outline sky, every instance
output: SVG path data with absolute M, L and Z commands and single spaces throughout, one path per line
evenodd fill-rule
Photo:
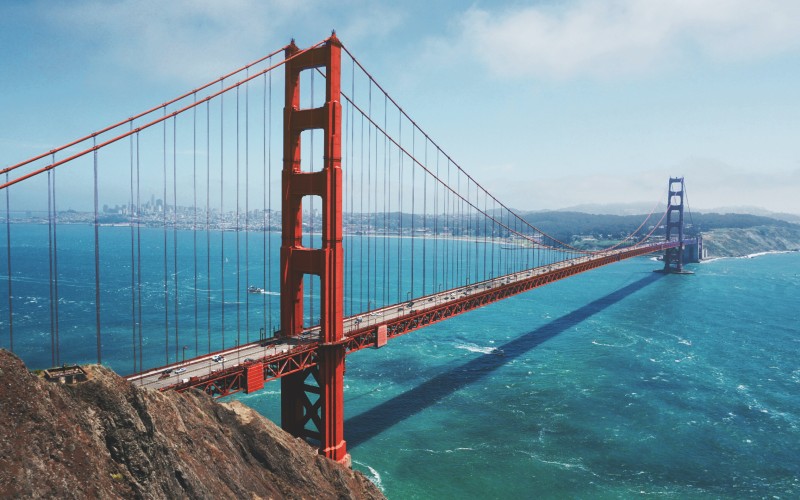
M 668 177 L 685 176 L 691 209 L 700 211 L 732 207 L 757 207 L 772 211 L 800 214 L 800 2 L 793 0 L 640 0 L 485 1 L 281 0 L 118 0 L 0 1 L 0 165 L 8 166 L 165 101 L 295 40 L 301 48 L 326 38 L 333 28 L 346 46 L 422 128 L 459 164 L 498 198 L 518 210 L 560 209 L 584 204 L 641 203 L 649 206 L 665 197 Z

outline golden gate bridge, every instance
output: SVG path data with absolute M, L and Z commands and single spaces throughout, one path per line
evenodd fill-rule
M 367 347 L 379 348 L 395 337 L 570 276 L 636 256 L 664 252 L 664 272 L 682 273 L 684 262 L 699 258 L 701 239 L 684 235 L 684 178 L 669 177 L 666 211 L 649 214 L 637 229 L 608 249 L 584 250 L 541 231 L 485 189 L 436 143 L 399 105 L 334 35 L 304 50 L 292 43 L 172 100 L 0 171 L 0 190 L 4 194 L 6 293 L 2 315 L 8 347 L 25 358 L 20 337 L 48 335 L 51 365 L 70 358 L 77 334 L 81 344 L 93 343 L 96 363 L 103 363 L 110 346 L 125 346 L 127 367 L 116 360 L 113 366 L 135 384 L 161 390 L 201 390 L 216 397 L 261 390 L 266 382 L 281 379 L 281 426 L 317 445 L 323 455 L 348 463 L 343 414 L 344 357 Z M 90 241 L 80 243 L 88 260 L 70 279 L 64 232 L 75 222 L 92 227 Z M 44 253 L 35 269 L 20 269 L 25 250 L 14 243 L 31 223 L 47 229 L 38 233 Z M 34 280 L 47 289 L 47 311 L 30 315 L 26 287 Z M 90 207 L 81 216 L 63 208 L 64 198 Z M 68 310 L 76 289 L 81 289 L 83 310 Z M 126 199 L 124 204 L 100 210 L 100 199 Z M 108 242 L 113 230 L 127 242 L 123 247 Z M 36 342 L 36 352 L 48 351 L 46 343 Z M 39 204 L 47 211 L 26 208 Z

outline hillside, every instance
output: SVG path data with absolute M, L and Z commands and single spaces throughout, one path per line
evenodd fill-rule
M 787 251 L 800 249 L 800 226 L 796 225 L 792 227 L 760 226 L 748 228 L 722 228 L 703 233 L 705 247 L 709 258 L 720 257 L 736 257 L 771 251 Z
M 690 236 L 699 232 L 703 235 L 708 257 L 731 257 L 742 256 L 761 252 L 794 250 L 800 248 L 800 225 L 766 216 L 747 214 L 694 213 L 686 217 L 686 232 Z M 525 218 L 532 224 L 562 241 L 571 241 L 577 246 L 592 249 L 612 245 L 635 230 L 647 215 L 601 215 L 575 212 L 550 211 L 525 213 Z M 654 235 L 663 235 L 663 229 L 657 229 Z M 587 236 L 593 237 L 590 241 L 584 241 Z
M 631 215 L 602 215 L 578 212 L 550 211 L 543 212 L 530 212 L 523 215 L 526 220 L 543 231 L 563 241 L 567 241 L 574 236 L 583 235 L 624 237 L 637 229 L 642 222 L 647 218 L 647 214 Z M 703 233 L 722 228 L 750 228 L 764 226 L 772 226 L 782 228 L 800 228 L 800 225 L 768 217 L 748 214 L 687 213 L 685 221 L 687 226 L 687 232 L 699 231 Z M 652 216 L 647 227 L 651 227 L 658 222 L 660 214 Z
M 0 473 L 0 498 L 260 498 L 371 499 L 384 498 L 379 490 L 362 475 L 323 457 L 301 440 L 292 437 L 251 409 L 237 402 L 221 404 L 202 393 L 163 393 L 137 388 L 102 366 L 85 366 L 90 380 L 73 385 L 51 383 L 29 372 L 17 356 L 0 349 Z

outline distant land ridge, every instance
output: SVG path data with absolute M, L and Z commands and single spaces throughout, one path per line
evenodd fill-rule
M 587 203 L 563 208 L 551 211 L 564 212 L 580 212 L 599 215 L 636 215 L 649 212 L 653 208 L 651 204 L 643 202 L 631 202 L 627 203 L 593 204 Z M 696 213 L 741 214 L 756 215 L 793 223 L 800 223 L 800 214 L 776 212 L 754 206 L 726 206 L 697 210 Z M 658 203 L 654 211 L 662 214 L 666 207 L 665 203 Z
M 703 234 L 708 257 L 738 257 L 761 252 L 797 250 L 800 246 L 800 225 L 775 218 L 752 214 L 716 213 L 693 213 L 685 218 L 687 234 L 692 235 L 698 232 Z M 637 228 L 648 214 L 626 215 L 603 215 L 580 212 L 552 211 L 523 213 L 523 217 L 530 223 L 558 239 L 589 249 L 602 248 L 624 238 Z M 654 224 L 659 220 L 653 216 L 650 221 Z M 656 230 L 656 236 L 664 233 L 660 230 Z

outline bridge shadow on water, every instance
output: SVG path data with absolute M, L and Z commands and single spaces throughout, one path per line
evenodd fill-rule
M 659 273 L 648 273 L 645 277 L 622 288 L 589 303 L 536 329 L 498 347 L 496 353 L 484 354 L 466 363 L 461 364 L 427 381 L 412 389 L 360 414 L 347 419 L 345 424 L 348 447 L 355 447 L 376 436 L 396 424 L 420 412 L 447 396 L 475 382 L 555 336 L 579 324 L 590 317 L 649 285 L 665 275 Z

